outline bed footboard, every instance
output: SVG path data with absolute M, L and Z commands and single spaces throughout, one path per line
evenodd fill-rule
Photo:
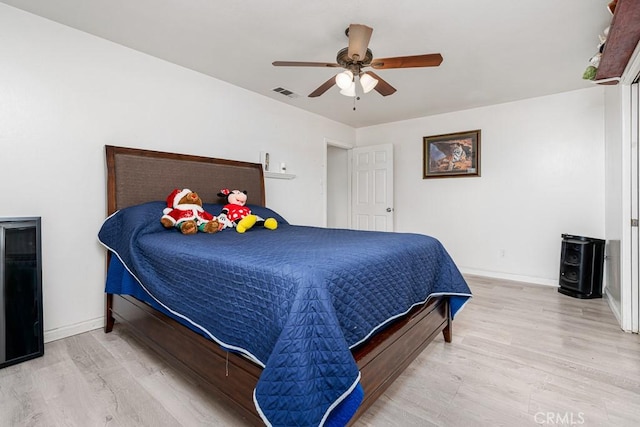
M 113 295 L 112 314 L 119 324 L 127 328 L 130 333 L 157 352 L 174 367 L 181 371 L 189 373 L 200 380 L 205 389 L 214 393 L 223 400 L 249 425 L 264 425 L 254 406 L 253 399 L 253 391 L 261 371 L 260 367 L 242 356 L 225 351 L 218 345 L 152 308 L 146 304 L 130 296 Z
M 207 389 L 226 401 L 232 409 L 250 425 L 264 425 L 254 406 L 253 391 L 261 373 L 260 367 L 242 356 L 224 351 L 215 343 L 196 333 L 133 297 L 107 294 L 107 319 L 105 332 L 111 331 L 114 319 L 136 337 L 157 352 L 174 366 L 193 375 L 202 380 Z M 426 304 L 415 308 L 405 316 L 393 322 L 362 345 L 352 351 L 361 373 L 361 384 L 366 395 L 351 424 L 371 406 L 430 342 L 442 332 L 446 341 L 450 342 L 451 325 L 448 297 L 434 298 Z M 112 323 L 107 320 L 111 315 Z
M 115 320 L 112 313 L 113 301 L 113 294 L 105 294 L 105 324 L 104 329 L 106 334 L 112 331 L 114 326 Z

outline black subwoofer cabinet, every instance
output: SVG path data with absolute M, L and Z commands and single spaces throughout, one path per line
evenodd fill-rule
M 561 258 L 559 284 L 558 292 L 577 298 L 602 298 L 602 287 L 605 241 L 600 239 L 591 238 L 587 237 L 562 234 Z
M 43 329 L 42 278 L 40 216 L 21 218 L 0 218 L 0 368 L 8 366 L 44 355 Z

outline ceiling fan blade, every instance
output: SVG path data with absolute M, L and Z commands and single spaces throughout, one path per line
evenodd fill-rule
M 370 66 L 376 69 L 407 68 L 418 67 L 430 67 L 439 66 L 443 59 L 440 53 L 435 54 L 430 54 L 400 57 L 378 58 L 373 59 Z
M 367 26 L 359 24 L 350 24 L 348 31 L 349 42 L 348 49 L 348 56 L 350 59 L 362 61 L 365 57 L 373 29 Z M 354 55 L 358 55 L 358 57 L 354 59 Z
M 364 73 L 368 74 L 372 77 L 379 80 L 374 89 L 383 96 L 387 96 L 392 94 L 398 91 L 387 82 L 378 75 L 370 71 Z
M 317 97 L 323 94 L 329 89 L 336 83 L 335 79 L 335 75 L 328 80 L 311 93 L 307 96 L 310 97 Z
M 311 62 L 289 61 L 275 61 L 271 64 L 274 66 L 288 66 L 311 67 L 340 67 L 340 65 L 336 63 Z

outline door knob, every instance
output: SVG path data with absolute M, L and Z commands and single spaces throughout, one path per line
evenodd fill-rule
M 390 213 L 391 212 L 394 210 L 390 207 L 389 207 L 385 209 L 387 210 L 386 211 Z

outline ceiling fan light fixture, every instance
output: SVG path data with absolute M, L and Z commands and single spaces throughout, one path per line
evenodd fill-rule
M 349 86 L 346 88 L 341 90 L 340 93 L 341 94 L 345 96 L 354 97 L 356 96 L 356 85 L 354 81 L 352 81 L 350 86 Z
M 378 79 L 376 79 L 370 75 L 366 73 L 364 73 L 360 75 L 359 79 L 364 93 L 367 93 L 374 89 L 378 83 Z
M 273 61 L 272 66 L 277 66 L 337 68 L 342 67 L 343 71 L 331 77 L 307 96 L 311 98 L 319 97 L 335 85 L 339 87 L 341 95 L 352 97 L 357 97 L 356 91 L 370 92 L 374 89 L 382 96 L 386 97 L 395 93 L 396 89 L 383 79 L 372 71 L 362 72 L 362 68 L 369 67 L 376 69 L 395 69 L 429 67 L 438 67 L 443 60 L 441 53 L 437 53 L 379 58 L 374 58 L 369 44 L 373 29 L 365 25 L 359 24 L 350 24 L 345 33 L 349 40 L 348 46 L 338 51 L 335 62 L 281 61 Z M 361 89 L 357 89 L 356 76 L 360 82 Z
M 345 71 L 338 74 L 337 74 L 335 79 L 338 87 L 343 90 L 347 89 L 352 85 L 354 77 L 352 72 L 349 70 L 345 70 Z

